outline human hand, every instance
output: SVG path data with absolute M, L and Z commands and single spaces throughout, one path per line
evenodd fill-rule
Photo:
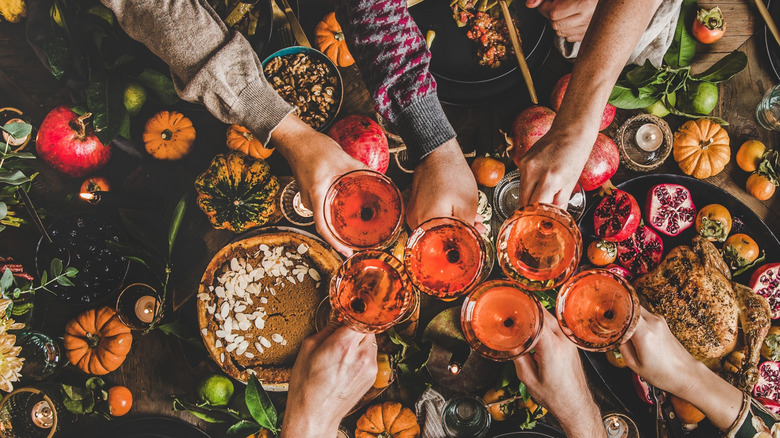
M 272 133 L 272 141 L 289 162 L 301 192 L 301 199 L 304 205 L 313 211 L 316 229 L 320 236 L 336 250 L 346 256 L 350 256 L 353 251 L 337 240 L 329 230 L 325 222 L 324 213 L 324 202 L 327 191 L 333 182 L 340 176 L 350 171 L 367 168 L 364 164 L 347 154 L 334 140 L 310 127 L 291 113 Z
M 521 181 L 517 205 L 522 206 L 539 202 L 553 204 L 566 209 L 572 192 L 587 161 L 597 135 L 597 130 L 590 131 L 582 130 L 575 134 L 569 134 L 562 128 L 556 128 L 555 123 L 550 131 L 528 150 L 521 158 L 518 164 Z
M 534 400 L 546 408 L 558 419 L 567 435 L 572 438 L 604 436 L 604 429 L 599 410 L 592 397 L 582 367 L 577 347 L 563 334 L 555 317 L 545 310 L 543 328 L 533 354 L 526 354 L 514 359 L 515 366 L 518 377 L 525 384 Z
M 370 388 L 376 379 L 377 369 L 377 349 L 375 335 L 358 333 L 344 326 L 337 328 L 329 325 L 321 331 L 305 340 L 299 352 L 291 373 L 287 404 L 282 431 L 282 438 L 302 438 L 328 436 L 335 436 L 341 420 Z
M 471 171 L 456 140 L 452 139 L 440 146 L 423 159 L 416 169 L 407 206 L 406 215 L 407 224 L 412 229 L 429 219 L 437 217 L 455 217 L 469 224 L 474 224 L 477 210 L 478 196 L 477 184 Z
M 529 8 L 539 8 L 539 12 L 548 19 L 559 37 L 565 38 L 569 42 L 577 42 L 582 41 L 593 15 L 598 0 L 527 0 L 525 5 Z

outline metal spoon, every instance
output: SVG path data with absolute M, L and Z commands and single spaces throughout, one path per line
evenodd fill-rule
M 55 244 L 40 218 L 35 207 L 26 191 L 22 186 L 17 189 L 21 199 L 33 222 L 52 249 L 53 248 L 63 263 L 63 266 L 69 266 L 71 256 L 68 248 L 60 245 Z

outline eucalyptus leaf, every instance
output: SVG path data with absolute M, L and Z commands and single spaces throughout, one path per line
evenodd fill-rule
M 180 99 L 176 92 L 172 81 L 170 77 L 152 69 L 146 69 L 137 77 L 138 81 L 151 90 L 164 105 L 171 105 L 177 103 Z
M 225 437 L 228 438 L 245 438 L 256 433 L 260 432 L 263 428 L 255 422 L 245 420 L 241 420 L 230 427 L 227 431 Z
M 53 277 L 57 277 L 58 275 L 59 277 L 62 272 L 63 268 L 63 262 L 59 258 L 55 258 L 51 260 L 50 268 L 50 272 Z
M 187 206 L 187 194 L 185 193 L 180 199 L 174 211 L 172 219 L 170 224 L 168 236 L 168 257 L 170 260 L 171 257 L 175 241 L 181 225 Z
M 679 68 L 688 66 L 695 54 L 696 45 L 696 41 L 690 31 L 689 26 L 692 23 L 696 13 L 697 0 L 683 0 L 683 3 L 676 27 L 672 43 L 664 56 L 664 62 L 672 68 Z
M 0 292 L 5 293 L 13 284 L 14 278 L 10 268 L 6 268 L 2 274 L 0 278 Z
M 1 201 L 0 202 L 0 220 L 1 220 L 7 216 L 8 209 L 6 203 Z
M 725 81 L 734 76 L 746 68 L 748 61 L 746 54 L 741 51 L 735 51 L 725 56 L 718 61 L 705 71 L 701 73 L 692 76 L 693 80 L 706 81 L 715 83 Z
M 30 180 L 21 170 L 11 171 L 0 171 L 0 183 L 3 183 L 17 186 L 30 181 Z
M 103 71 L 92 74 L 87 89 L 87 105 L 89 110 L 93 115 L 93 126 L 97 137 L 104 144 L 110 143 L 118 134 L 127 111 L 123 103 L 124 83 L 120 75 L 116 73 Z
M 74 286 L 74 285 L 71 280 L 66 277 L 62 276 L 58 276 L 57 278 L 56 276 L 56 282 L 60 285 L 66 287 L 70 287 Z
M 273 431 L 277 431 L 277 413 L 275 408 L 257 379 L 254 375 L 251 375 L 246 388 L 245 396 L 248 409 L 251 415 L 259 425 Z
M 21 139 L 26 137 L 30 135 L 32 130 L 32 125 L 25 123 L 20 123 L 13 123 L 0 127 L 0 128 L 11 136 L 16 139 Z
M 64 272 L 64 275 L 69 278 L 74 278 L 78 273 L 78 269 L 74 267 L 67 267 Z
M 46 271 L 44 271 L 41 273 L 41 277 L 40 279 L 41 285 L 45 285 L 48 281 L 48 275 Z

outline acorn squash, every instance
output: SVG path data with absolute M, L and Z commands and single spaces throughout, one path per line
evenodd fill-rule
M 197 200 L 198 205 L 207 216 L 215 228 L 228 230 L 239 233 L 251 228 L 263 225 L 278 217 L 275 197 L 279 189 L 278 179 L 271 174 L 268 164 L 262 160 L 257 160 L 238 152 L 231 152 L 226 154 L 218 154 L 213 160 L 206 171 L 196 179 L 195 186 L 198 193 Z

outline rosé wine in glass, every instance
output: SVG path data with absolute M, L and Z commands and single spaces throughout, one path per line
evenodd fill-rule
M 560 326 L 564 334 L 582 349 L 599 352 L 614 349 L 631 337 L 637 325 L 640 313 L 639 300 L 633 288 L 623 277 L 601 268 L 596 268 L 583 271 L 573 276 L 561 287 L 556 306 L 556 315 Z
M 492 280 L 481 284 L 465 298 L 461 312 L 461 326 L 466 339 L 473 349 L 483 356 L 496 361 L 508 360 L 526 353 L 535 345 L 543 325 L 543 308 L 537 298 L 531 293 L 520 288 L 518 284 L 509 280 Z
M 331 280 L 329 292 L 331 306 L 337 318 L 343 321 L 356 331 L 367 333 L 377 333 L 382 332 L 405 319 L 416 305 L 416 297 L 414 289 L 410 285 L 402 263 L 391 255 L 381 251 L 370 250 L 356 253 L 345 261 Z
M 369 170 L 355 170 L 340 176 L 331 186 L 326 195 L 324 205 L 324 215 L 327 226 L 337 240 L 353 250 L 383 249 L 395 240 L 401 228 L 403 216 L 403 204 L 400 192 L 393 182 L 382 174 Z
M 499 264 L 506 275 L 518 282 L 526 289 L 539 291 L 552 289 L 563 283 L 575 270 L 580 260 L 582 249 L 582 238 L 579 228 L 570 214 L 556 206 L 538 203 L 521 207 L 502 225 L 497 238 L 497 250 Z
M 422 292 L 446 301 L 454 299 L 469 292 L 482 279 L 486 264 L 486 244 L 475 228 L 458 219 L 441 217 L 430 219 L 416 228 L 408 238 L 404 253 L 404 263 L 411 282 Z

